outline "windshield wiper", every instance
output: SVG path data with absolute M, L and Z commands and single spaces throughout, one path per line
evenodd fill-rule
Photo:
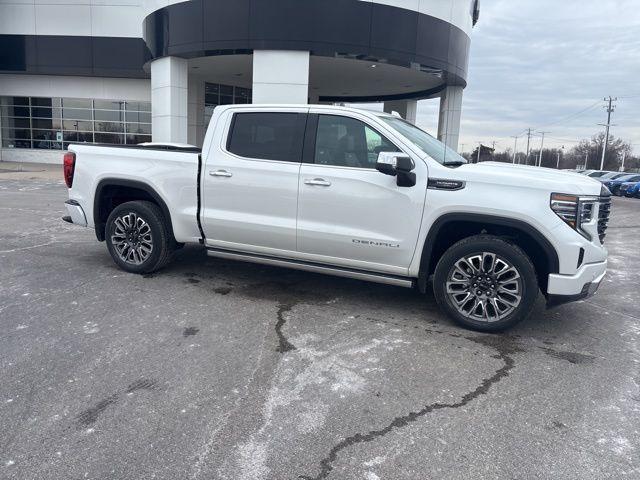
M 457 161 L 453 160 L 455 161 L 446 161 L 441 164 L 444 166 L 460 166 L 468 163 L 466 162 L 461 161 Z

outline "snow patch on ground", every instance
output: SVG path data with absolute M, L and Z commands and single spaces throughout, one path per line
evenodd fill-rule
M 357 395 L 366 390 L 367 382 L 366 374 L 372 371 L 370 367 L 372 357 L 376 363 L 379 355 L 400 342 L 393 338 L 380 339 L 374 338 L 363 345 L 358 341 L 344 341 L 331 345 L 328 350 L 317 349 L 317 337 L 307 334 L 291 339 L 297 349 L 284 355 L 275 373 L 273 382 L 267 395 L 262 410 L 263 422 L 261 427 L 249 437 L 247 441 L 237 446 L 236 472 L 241 472 L 240 479 L 264 480 L 274 473 L 268 466 L 270 446 L 271 442 L 278 442 L 280 435 L 291 435 L 291 431 L 282 433 L 273 426 L 294 423 L 297 432 L 301 435 L 309 435 L 323 427 L 329 413 L 329 405 L 322 401 L 322 395 L 330 395 L 332 391 L 341 398 Z M 374 479 L 379 477 L 370 471 L 367 478 Z M 287 438 L 281 441 L 290 443 L 296 439 Z M 378 458 L 375 462 L 384 460 Z

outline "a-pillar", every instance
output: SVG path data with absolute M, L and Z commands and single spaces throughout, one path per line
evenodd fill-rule
M 164 142 L 187 143 L 188 137 L 188 120 L 187 116 L 188 106 L 188 69 L 187 60 L 176 57 L 164 57 L 151 62 L 151 71 L 152 125 L 152 138 L 154 142 Z
M 205 81 L 201 78 L 193 75 L 189 75 L 188 84 L 188 143 L 195 146 L 202 147 L 207 126 L 204 124 L 205 110 Z
M 457 86 L 450 86 L 445 89 L 442 94 L 440 100 L 440 104 L 438 130 L 438 139 L 444 143 L 453 150 L 457 151 L 458 147 L 460 130 L 460 124 L 462 108 L 463 87 Z
M 384 102 L 384 107 L 383 105 L 384 112 L 389 113 L 396 112 L 403 118 L 409 122 L 415 125 L 417 118 L 417 107 L 418 103 L 417 100 L 396 100 Z
M 263 104 L 267 103 L 286 104 L 307 104 L 309 93 L 309 71 L 310 55 L 308 51 L 288 51 L 254 50 L 253 57 L 253 89 L 252 93 L 253 103 Z

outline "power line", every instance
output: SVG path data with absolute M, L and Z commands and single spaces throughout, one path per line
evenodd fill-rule
M 567 143 L 579 143 L 583 140 L 579 140 L 571 139 L 561 138 L 549 136 L 545 137 L 552 140 L 554 140 L 559 141 Z
M 579 116 L 593 109 L 601 103 L 601 100 L 598 101 L 587 107 L 579 111 L 561 118 L 553 122 L 541 125 L 536 128 L 537 129 L 554 125 L 558 124 Z

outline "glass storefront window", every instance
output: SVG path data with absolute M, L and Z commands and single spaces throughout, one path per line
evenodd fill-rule
M 151 135 L 136 135 L 130 134 L 126 136 L 126 143 L 129 144 L 135 144 L 151 142 Z
M 252 89 L 209 83 L 205 83 L 205 101 L 204 124 L 208 125 L 213 113 L 214 108 L 219 105 L 238 104 L 248 104 L 252 103 Z
M 126 121 L 129 123 L 146 123 L 151 124 L 151 112 L 132 111 L 126 110 Z
M 70 143 L 94 143 L 133 144 L 151 141 L 151 102 L 132 102 L 116 100 L 101 100 L 69 98 L 21 97 L 0 97 L 0 119 L 2 143 L 2 148 L 66 149 Z
M 105 121 L 120 122 L 124 121 L 124 111 L 115 111 L 95 110 L 95 121 Z
M 133 123 L 126 123 L 126 133 L 143 134 L 151 135 L 151 124 Z
M 92 99 L 84 99 L 62 98 L 62 106 L 66 108 L 92 109 Z
M 149 102 L 131 102 L 127 101 L 126 103 L 125 101 L 125 108 L 127 112 L 131 111 L 144 112 L 151 112 L 151 103 Z
M 92 109 L 82 109 L 62 108 L 62 116 L 64 119 L 85 120 L 92 120 Z
M 98 132 L 124 133 L 124 124 L 117 122 L 95 122 L 95 131 Z
M 95 143 L 121 144 L 125 143 L 124 139 L 126 137 L 123 135 L 108 133 L 99 133 L 95 132 Z

